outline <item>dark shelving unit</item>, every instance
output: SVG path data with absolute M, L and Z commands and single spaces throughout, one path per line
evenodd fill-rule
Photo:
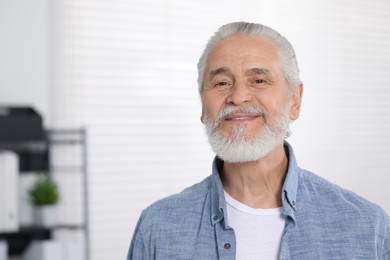
M 25 171 L 46 171 L 49 175 L 53 172 L 60 174 L 61 171 L 65 172 L 70 170 L 82 174 L 82 197 L 83 203 L 82 207 L 83 213 L 83 224 L 79 225 L 60 225 L 48 228 L 32 226 L 28 227 L 20 227 L 18 231 L 14 232 L 6 232 L 0 233 L 0 239 L 8 242 L 8 256 L 18 256 L 22 254 L 32 240 L 47 240 L 52 239 L 52 235 L 54 231 L 62 229 L 71 230 L 83 230 L 85 241 L 85 259 L 89 260 L 89 247 L 90 247 L 88 219 L 89 219 L 88 208 L 88 186 L 87 163 L 87 150 L 86 129 L 52 129 L 48 130 L 44 130 L 44 134 L 40 138 L 20 140 L 13 138 L 8 138 L 5 140 L 0 137 L 0 150 L 10 150 L 15 152 L 20 158 L 19 165 L 21 175 Z M 71 165 L 54 165 L 51 161 L 51 152 L 54 148 L 60 146 L 78 146 L 81 150 L 80 157 L 80 165 L 69 164 Z

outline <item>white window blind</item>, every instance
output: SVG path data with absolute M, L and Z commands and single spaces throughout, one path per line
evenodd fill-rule
M 61 0 L 52 2 L 52 85 L 51 102 L 53 127 L 75 127 L 86 126 L 88 131 L 91 258 L 95 260 L 112 259 L 124 259 L 136 221 L 142 209 L 157 199 L 179 191 L 209 175 L 213 155 L 208 146 L 200 120 L 201 108 L 197 93 L 196 62 L 209 36 L 223 23 L 238 20 L 262 22 L 273 27 L 289 38 L 296 48 L 304 82 L 306 86 L 301 118 L 294 123 L 291 141 L 295 148 L 300 165 L 367 197 L 390 211 L 390 194 L 386 186 L 390 181 L 389 139 L 386 133 L 390 131 L 389 113 L 390 55 L 390 2 L 384 0 L 376 2 L 335 0 L 325 2 L 304 0 L 296 1 L 262 1 L 256 0 L 234 1 L 150 1 Z

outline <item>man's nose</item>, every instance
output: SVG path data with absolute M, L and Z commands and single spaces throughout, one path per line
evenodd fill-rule
M 227 103 L 238 106 L 244 104 L 242 103 L 250 102 L 252 98 L 252 94 L 249 88 L 245 83 L 235 82 L 235 83 L 231 89 L 227 99 Z

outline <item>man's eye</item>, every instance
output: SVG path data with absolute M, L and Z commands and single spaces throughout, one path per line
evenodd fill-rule
M 265 83 L 265 81 L 261 79 L 256 79 L 255 82 L 256 84 L 260 84 Z
M 228 85 L 228 83 L 226 82 L 219 82 L 214 85 L 217 87 L 223 87 Z

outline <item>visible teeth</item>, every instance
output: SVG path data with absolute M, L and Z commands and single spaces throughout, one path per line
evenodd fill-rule
M 230 118 L 230 120 L 246 120 L 250 118 L 251 117 L 233 117 L 235 118 Z

